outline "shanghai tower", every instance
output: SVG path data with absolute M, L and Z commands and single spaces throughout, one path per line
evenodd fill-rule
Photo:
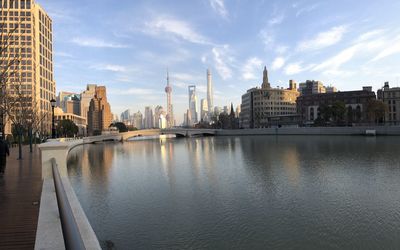
M 211 73 L 209 69 L 207 69 L 207 97 L 208 111 L 209 115 L 208 118 L 210 121 L 213 114 L 213 89 L 211 77 Z

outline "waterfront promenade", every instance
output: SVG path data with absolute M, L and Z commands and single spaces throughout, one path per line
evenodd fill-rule
M 4 176 L 0 178 L 0 249 L 33 249 L 34 247 L 39 211 L 42 186 L 42 170 L 41 166 L 40 153 L 39 149 L 34 147 L 34 153 L 29 153 L 29 146 L 23 146 L 23 160 L 17 160 L 18 154 L 18 148 L 14 148 L 10 149 L 10 156 L 7 160 L 7 167 Z

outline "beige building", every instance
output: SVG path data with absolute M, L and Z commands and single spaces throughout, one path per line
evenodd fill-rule
M 53 77 L 53 55 L 52 20 L 42 8 L 33 0 L 1 0 L 1 7 L 0 15 L 1 23 L 1 35 L 10 34 L 9 39 L 2 41 L 2 46 L 0 60 L 4 66 L 9 64 L 11 60 L 18 58 L 18 62 L 13 64 L 12 69 L 15 73 L 6 80 L 7 92 L 11 95 L 16 95 L 16 86 L 15 82 L 18 82 L 19 88 L 23 95 L 28 97 L 32 100 L 29 108 L 35 109 L 35 112 L 42 121 L 40 129 L 44 132 L 51 132 L 51 105 L 50 100 L 55 98 L 55 92 L 56 86 Z M 10 121 L 6 121 L 8 124 L 6 133 L 11 133 Z
M 78 134 L 80 136 L 86 136 L 87 134 L 87 123 L 86 118 L 83 117 L 75 114 L 73 113 L 64 113 L 62 109 L 58 107 L 56 107 L 54 111 L 55 117 L 55 121 L 57 122 L 63 120 L 70 120 L 74 122 L 78 127 L 79 131 Z
M 88 84 L 86 90 L 81 93 L 80 106 L 81 116 L 87 118 L 87 116 L 89 109 L 90 103 L 93 97 L 95 96 L 96 84 Z
M 106 90 L 106 86 L 97 86 L 95 89 L 95 94 L 90 103 L 89 110 L 87 114 L 88 126 L 88 134 L 91 135 L 101 134 L 101 132 L 109 128 L 109 127 L 112 122 L 113 117 L 112 116 L 110 105 L 107 101 Z
M 390 88 L 389 86 L 389 82 L 385 82 L 384 87 L 376 92 L 379 100 L 381 100 L 386 104 L 388 109 L 385 113 L 385 123 L 393 125 L 399 125 L 400 123 L 400 88 L 398 87 Z
M 242 96 L 242 100 L 240 118 L 240 126 L 244 128 L 254 128 L 269 127 L 277 124 L 277 120 L 280 120 L 280 117 L 285 118 L 284 120 L 289 117 L 296 116 L 296 98 L 300 95 L 295 82 L 291 80 L 287 89 L 281 88 L 271 88 L 270 84 L 268 81 L 268 73 L 266 68 L 264 68 L 263 77 L 263 82 L 261 88 L 258 87 L 250 89 Z

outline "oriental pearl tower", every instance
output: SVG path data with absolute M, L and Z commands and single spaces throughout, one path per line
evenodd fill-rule
M 173 105 L 172 107 L 172 88 L 169 83 L 169 74 L 167 69 L 167 86 L 165 87 L 165 91 L 167 95 L 167 114 L 166 118 L 167 122 L 167 127 L 170 128 L 174 126 Z

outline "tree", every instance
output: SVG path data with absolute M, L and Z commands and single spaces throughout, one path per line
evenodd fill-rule
M 385 118 L 385 113 L 388 112 L 388 108 L 386 104 L 383 101 L 379 100 L 370 100 L 367 105 L 367 113 L 368 119 L 370 122 L 379 123 L 383 123 Z
M 109 126 L 112 127 L 116 127 L 119 131 L 120 133 L 124 132 L 128 132 L 128 129 L 126 125 L 122 122 L 117 122 L 113 123 Z
M 57 134 L 63 137 L 73 137 L 78 134 L 79 130 L 78 126 L 71 120 L 67 119 L 65 119 L 60 121 L 59 121 L 56 128 Z
M 344 120 L 346 112 L 346 107 L 344 102 L 340 101 L 336 101 L 332 106 L 331 108 L 332 110 L 332 116 L 335 123 L 335 125 L 342 125 L 344 122 Z

